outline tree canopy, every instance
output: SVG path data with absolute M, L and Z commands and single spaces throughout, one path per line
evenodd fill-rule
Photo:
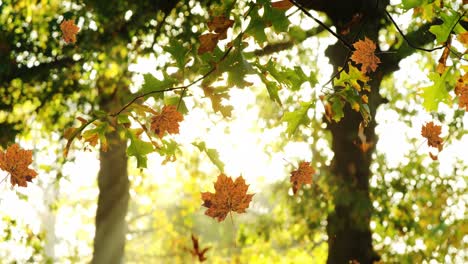
M 333 1 L 282 0 L 152 1 L 6 1 L 0 1 L 0 142 L 0 168 L 4 173 L 2 184 L 10 186 L 17 196 L 28 200 L 31 184 L 54 189 L 56 199 L 64 180 L 63 168 L 79 159 L 81 150 L 99 153 L 98 191 L 92 253 L 62 256 L 53 253 L 55 221 L 45 220 L 41 231 L 27 229 L 7 212 L 3 213 L 0 236 L 33 249 L 24 261 L 55 262 L 78 258 L 95 263 L 148 262 L 155 260 L 268 263 L 272 261 L 347 263 L 403 262 L 462 262 L 467 225 L 464 216 L 468 167 L 466 158 L 468 110 L 468 23 L 467 1 L 417 0 L 389 1 L 385 0 Z M 257 136 L 257 141 L 248 142 L 250 151 L 275 161 L 281 178 L 257 184 L 270 175 L 231 175 L 231 166 L 221 150 L 223 145 L 232 146 L 230 140 L 248 141 L 235 134 L 236 122 Z M 163 192 L 150 174 L 156 159 L 159 170 L 171 169 L 179 174 L 171 188 L 182 193 L 174 196 L 170 206 L 155 207 Z M 294 144 L 307 146 L 307 151 L 290 161 L 285 154 Z M 51 216 L 61 206 L 44 198 Z M 147 254 L 143 254 L 137 243 L 149 243 Z M 48 152 L 54 162 L 40 162 L 43 154 Z M 14 251 L 0 255 L 14 262 Z M 15 226 L 23 230 L 23 239 L 12 231 Z M 217 141 L 208 137 L 217 130 Z M 53 222 L 51 229 L 43 227 Z

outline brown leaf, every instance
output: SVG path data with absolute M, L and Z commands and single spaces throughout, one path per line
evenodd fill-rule
M 27 182 L 31 182 L 33 178 L 37 177 L 37 172 L 33 170 L 28 168 L 32 161 L 32 150 L 24 150 L 20 148 L 18 144 L 13 144 L 4 152 L 0 152 L 0 169 L 6 171 L 10 174 L 11 178 L 10 179 L 12 186 L 19 185 L 17 186 L 27 187 Z
M 202 249 L 201 248 L 199 245 L 199 242 L 197 237 L 195 237 L 192 233 L 191 237 L 192 241 L 193 249 L 189 250 L 189 252 L 193 255 L 191 256 L 197 257 L 200 262 L 204 262 L 208 258 L 205 256 L 206 252 L 212 247 L 206 247 Z
M 291 176 L 290 181 L 293 185 L 293 193 L 296 194 L 303 184 L 311 184 L 312 182 L 312 177 L 314 173 L 315 175 L 315 168 L 311 167 L 309 162 L 301 162 L 298 169 L 294 171 L 291 172 Z
M 234 20 L 227 19 L 225 16 L 215 16 L 211 21 L 207 23 L 209 30 L 213 31 L 218 34 L 217 39 L 220 40 L 225 39 L 227 36 L 227 30 L 234 24 Z
M 283 1 L 272 2 L 271 4 L 273 8 L 285 11 L 295 5 L 290 1 L 288 0 L 281 0 Z
M 451 40 L 450 36 L 445 45 L 445 47 L 441 56 L 439 60 L 438 59 L 438 64 L 436 68 L 436 71 L 441 75 L 445 72 L 446 66 L 446 62 L 450 53 L 451 41 Z
M 441 130 L 441 126 L 435 125 L 432 121 L 422 126 L 421 135 L 427 139 L 428 146 L 431 146 L 436 148 L 440 151 L 442 150 L 442 146 L 443 142 L 442 138 L 440 138 Z
M 170 134 L 179 134 L 179 122 L 183 121 L 183 115 L 179 112 L 177 110 L 176 106 L 169 105 L 163 107 L 161 115 L 160 113 L 152 117 L 151 122 L 151 129 L 159 138 L 163 137 L 166 131 Z
M 465 45 L 468 45 L 468 31 L 466 32 L 465 32 L 458 34 L 458 37 L 457 37 L 460 42 Z
M 374 53 L 376 46 L 374 42 L 366 37 L 365 37 L 364 41 L 360 40 L 354 43 L 353 45 L 356 50 L 352 53 L 351 60 L 358 64 L 362 64 L 361 71 L 364 72 L 373 72 L 377 69 L 378 65 L 381 61 Z
M 357 143 L 358 146 L 360 150 L 364 153 L 365 153 L 373 146 L 373 142 L 367 142 L 367 138 L 364 132 L 365 124 L 361 122 L 358 129 L 358 137 L 361 143 Z
M 66 43 L 75 43 L 76 41 L 76 36 L 80 28 L 77 26 L 73 20 L 65 20 L 60 24 L 60 28 L 63 34 L 63 38 Z
M 458 102 L 460 108 L 465 108 L 465 111 L 468 112 L 468 73 L 465 73 L 463 76 L 458 79 L 455 88 L 455 94 L 459 97 Z
M 199 35 L 200 46 L 198 49 L 198 54 L 201 55 L 207 52 L 212 52 L 215 48 L 218 42 L 218 34 L 207 33 L 200 36 Z
M 234 182 L 231 177 L 227 177 L 225 174 L 221 173 L 218 177 L 216 182 L 214 183 L 215 193 L 205 192 L 202 193 L 203 206 L 208 208 L 205 214 L 216 219 L 219 222 L 223 221 L 229 212 L 233 211 L 239 213 L 245 213 L 245 210 L 248 208 L 254 194 L 247 194 L 248 186 L 242 176 L 238 177 Z

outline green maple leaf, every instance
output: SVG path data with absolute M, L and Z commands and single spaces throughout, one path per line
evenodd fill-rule
M 422 6 L 422 5 L 427 3 L 427 0 L 402 0 L 401 7 L 406 10 L 411 9 L 415 7 Z
M 343 107 L 344 109 L 344 104 L 340 98 L 338 97 L 332 97 L 331 99 L 330 97 L 331 106 L 333 114 L 333 117 L 332 117 L 335 122 L 339 122 L 344 116 Z
M 301 85 L 305 82 L 309 82 L 312 87 L 317 83 L 316 75 L 312 72 L 310 72 L 309 76 L 306 75 L 300 66 L 296 66 L 293 68 L 282 67 L 277 65 L 276 63 L 270 60 L 264 65 L 259 64 L 257 61 L 256 66 L 264 73 L 266 73 L 274 78 L 279 83 L 287 86 L 290 90 L 296 91 L 300 89 Z
M 164 73 L 164 79 L 160 80 L 156 78 L 155 78 L 151 73 L 144 74 L 144 82 L 141 88 L 141 93 L 143 93 L 156 92 L 146 97 L 153 97 L 156 99 L 163 99 L 164 97 L 164 92 L 161 92 L 163 91 L 174 86 L 177 82 L 178 81 L 174 79 L 167 75 L 167 73 Z
M 451 31 L 453 28 L 455 33 L 461 33 L 467 31 L 459 24 L 457 24 L 458 20 L 460 16 L 457 12 L 453 11 L 452 10 L 449 14 L 445 13 L 440 13 L 440 18 L 442 19 L 443 23 L 439 25 L 434 25 L 430 27 L 429 31 L 436 36 L 437 42 L 440 43 L 446 42 L 448 38 L 451 33 Z
M 213 164 L 222 172 L 224 171 L 224 163 L 220 160 L 218 151 L 214 149 L 211 149 L 207 148 L 205 142 L 198 142 L 196 143 L 191 143 L 195 146 L 202 152 L 205 152 Z
M 140 168 L 146 168 L 147 166 L 147 154 L 148 154 L 154 151 L 154 147 L 153 146 L 150 142 L 146 142 L 138 138 L 138 136 L 133 132 L 128 130 L 127 135 L 131 142 L 129 146 L 126 151 L 128 156 L 135 156 L 137 160 L 137 167 Z
M 288 136 L 290 136 L 294 135 L 297 131 L 299 127 L 302 124 L 307 126 L 310 121 L 310 119 L 307 114 L 309 109 L 314 106 L 314 102 L 301 102 L 300 105 L 299 109 L 298 109 L 294 111 L 285 113 L 280 121 L 288 123 L 287 124 L 286 134 L 287 132 Z
M 265 32 L 266 24 L 262 17 L 258 15 L 259 9 L 257 6 L 250 12 L 250 15 L 249 15 L 251 19 L 249 24 L 245 32 L 251 36 L 255 39 L 257 43 L 262 44 L 266 42 L 267 42 L 267 37 Z
M 181 69 L 184 68 L 185 65 L 187 61 L 187 56 L 190 50 L 186 47 L 183 45 L 182 41 L 176 39 L 172 39 L 169 43 L 168 45 L 164 46 L 163 50 L 171 54 L 175 61 L 176 61 L 176 65 Z
M 437 111 L 439 103 L 441 102 L 449 104 L 450 102 L 449 100 L 450 98 L 446 85 L 448 73 L 451 67 L 447 67 L 444 73 L 440 75 L 434 72 L 429 74 L 429 78 L 433 81 L 433 85 L 426 87 L 422 88 L 423 92 L 422 92 L 421 96 L 424 100 L 423 105 L 427 111 Z
M 163 143 L 161 147 L 157 149 L 157 151 L 161 156 L 165 156 L 166 157 L 166 161 L 174 161 L 177 152 L 180 152 L 179 145 L 176 141 L 172 140 L 166 141 L 167 140 L 162 140 L 162 144 Z
M 356 89 L 358 91 L 362 90 L 361 89 L 361 84 L 357 81 L 360 81 L 365 84 L 369 79 L 365 74 L 355 67 L 350 64 L 349 63 L 349 68 L 348 72 L 344 71 L 341 72 L 339 78 L 334 80 L 334 86 L 348 87 L 348 85 L 350 85 Z

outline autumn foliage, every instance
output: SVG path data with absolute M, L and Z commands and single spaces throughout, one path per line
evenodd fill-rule
M 314 173 L 315 175 L 315 170 L 314 168 L 310 166 L 310 162 L 304 162 L 304 161 L 299 164 L 299 168 L 298 169 L 291 172 L 291 176 L 290 180 L 292 184 L 293 192 L 295 195 L 302 186 L 304 184 L 311 184 L 312 182 L 312 177 Z
M 465 112 L 466 110 L 468 113 L 468 73 L 465 73 L 463 76 L 458 79 L 456 85 L 455 89 L 455 93 L 458 97 L 459 99 L 458 103 L 460 108 L 465 108 Z
M 216 16 L 209 22 L 207 24 L 210 31 L 215 33 L 207 33 L 199 36 L 200 46 L 198 50 L 199 55 L 203 54 L 207 52 L 212 52 L 215 48 L 220 40 L 226 39 L 227 35 L 227 30 L 234 24 L 234 20 L 227 19 L 225 16 Z
M 60 24 L 60 28 L 62 32 L 64 41 L 68 44 L 71 43 L 75 43 L 76 41 L 76 36 L 78 32 L 80 29 L 75 23 L 73 20 L 65 20 Z
M 248 208 L 254 194 L 247 194 L 248 186 L 242 176 L 238 177 L 235 181 L 230 177 L 228 177 L 224 174 L 220 174 L 214 184 L 215 193 L 207 192 L 202 193 L 203 206 L 208 208 L 205 214 L 216 219 L 219 223 L 226 218 L 227 214 L 233 211 L 239 213 L 245 213 L 245 210 Z
M 170 134 L 179 134 L 179 124 L 183 119 L 183 115 L 179 112 L 178 112 L 176 107 L 172 105 L 168 105 L 163 107 L 162 112 L 153 116 L 151 120 L 151 130 L 161 139 L 167 131 Z
M 441 126 L 435 125 L 432 121 L 422 126 L 421 135 L 427 139 L 427 143 L 429 147 L 430 146 L 437 148 L 440 152 L 442 150 L 443 144 L 443 140 L 440 136 L 441 132 Z
M 32 150 L 25 150 L 20 148 L 18 144 L 13 144 L 4 152 L 0 152 L 0 169 L 4 170 L 10 174 L 10 179 L 12 186 L 17 185 L 23 187 L 27 187 L 27 182 L 31 182 L 33 178 L 37 177 L 37 172 L 32 169 L 28 168 L 32 161 Z
M 364 72 L 372 72 L 376 71 L 379 63 L 381 63 L 380 59 L 375 55 L 376 46 L 374 42 L 366 37 L 364 38 L 366 39 L 357 41 L 353 45 L 356 50 L 352 53 L 351 60 L 358 64 L 362 64 L 361 71 Z

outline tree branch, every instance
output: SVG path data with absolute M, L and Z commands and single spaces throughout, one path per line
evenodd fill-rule
M 299 3 L 295 0 L 290 0 L 290 2 L 294 4 L 297 7 L 307 16 L 311 18 L 317 23 L 330 33 L 346 46 L 349 50 L 354 50 L 353 46 L 335 32 L 329 27 L 321 21 L 316 18 L 309 12 Z

